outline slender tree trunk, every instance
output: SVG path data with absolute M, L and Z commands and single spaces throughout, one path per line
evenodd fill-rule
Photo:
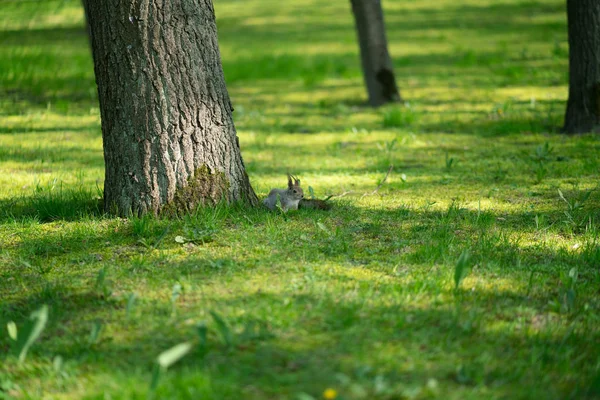
M 168 209 L 175 211 L 191 209 L 197 205 L 221 201 L 244 201 L 257 205 L 257 198 L 250 185 L 241 156 L 235 128 L 232 119 L 232 109 L 222 71 L 212 0 L 83 0 L 89 22 L 101 113 L 105 163 L 104 204 L 106 210 L 121 215 L 155 213 Z
M 568 29 L 569 45 L 569 97 L 566 110 L 564 131 L 568 133 L 599 132 L 600 128 L 600 0 L 567 0 Z
M 373 106 L 379 106 L 386 103 L 400 101 L 401 99 L 394 75 L 392 62 L 388 49 L 381 0 L 351 0 L 352 10 L 354 15 L 361 56 L 363 74 L 368 93 L 369 103 Z

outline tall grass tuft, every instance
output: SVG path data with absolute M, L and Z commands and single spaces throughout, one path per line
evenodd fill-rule
M 405 103 L 404 106 L 397 106 L 388 109 L 383 112 L 383 128 L 395 128 L 411 126 L 418 121 L 418 116 L 408 103 Z

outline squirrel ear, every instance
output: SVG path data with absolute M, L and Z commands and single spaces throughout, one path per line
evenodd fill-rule
M 300 185 L 300 181 L 296 176 L 288 174 L 289 180 L 288 182 L 291 187 L 292 185 L 291 180 L 293 177 L 294 181 L 294 185 L 296 186 L 298 186 Z
M 288 172 L 287 177 L 288 175 L 288 187 L 292 187 L 293 186 L 292 179 L 292 174 L 291 176 Z

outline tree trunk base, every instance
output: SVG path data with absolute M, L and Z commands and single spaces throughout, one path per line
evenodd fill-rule
M 402 101 L 395 79 L 392 61 L 389 55 L 382 8 L 380 0 L 351 0 L 352 9 L 355 20 L 356 29 L 360 50 L 362 68 L 364 80 L 366 85 L 369 99 L 369 104 L 375 108 L 384 104 Z

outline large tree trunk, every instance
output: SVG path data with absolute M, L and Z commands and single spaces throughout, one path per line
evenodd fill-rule
M 394 75 L 392 61 L 388 51 L 383 12 L 380 0 L 351 0 L 352 10 L 354 15 L 361 56 L 363 74 L 368 93 L 369 103 L 373 106 L 379 106 L 386 103 L 400 101 L 401 99 Z
M 567 0 L 568 29 L 569 45 L 569 95 L 565 119 L 564 132 L 571 133 L 596 132 L 600 131 L 600 0 Z
M 173 211 L 188 210 L 198 205 L 220 201 L 245 201 L 256 205 L 257 200 L 245 171 L 232 118 L 232 108 L 222 72 L 212 0 L 83 0 L 89 22 L 101 113 L 105 163 L 104 204 L 106 210 L 120 215 L 158 213 L 166 208 Z

